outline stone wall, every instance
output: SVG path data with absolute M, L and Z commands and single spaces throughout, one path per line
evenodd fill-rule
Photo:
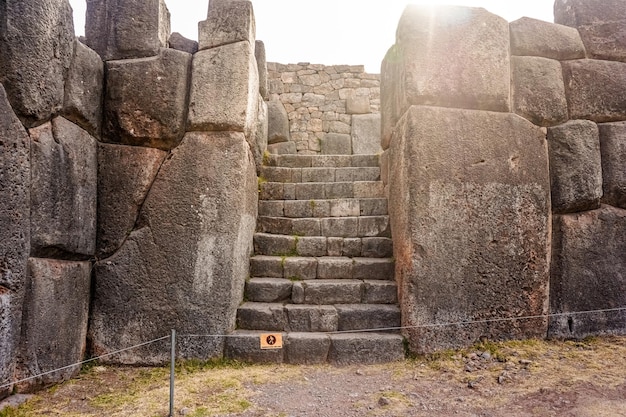
M 330 154 L 374 154 L 380 152 L 380 75 L 366 73 L 363 66 L 354 66 L 342 65 L 328 66 L 306 63 L 284 65 L 276 63 L 268 63 L 269 99 L 276 115 L 270 117 L 270 145 L 268 149 L 271 153 Z M 289 131 L 284 133 L 285 115 L 287 116 Z
M 556 24 L 526 18 L 510 23 L 480 8 L 408 6 L 399 23 L 396 43 L 389 51 L 382 65 L 382 175 L 388 194 L 403 323 L 411 351 L 422 352 L 469 345 L 480 338 L 575 337 L 608 333 L 626 334 L 626 311 L 573 314 L 580 311 L 620 309 L 626 306 L 624 219 L 623 151 L 626 89 L 622 29 L 626 24 L 626 1 L 557 0 L 555 8 Z M 440 323 L 473 323 L 436 327 Z

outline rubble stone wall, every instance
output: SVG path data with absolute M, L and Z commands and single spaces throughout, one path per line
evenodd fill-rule
M 268 63 L 268 76 L 269 100 L 283 104 L 289 125 L 289 136 L 279 135 L 269 148 L 270 152 L 278 153 L 323 154 L 357 154 L 376 153 L 380 151 L 379 139 L 380 75 L 366 73 L 361 65 L 354 66 L 340 65 L 328 66 L 308 63 L 288 64 Z

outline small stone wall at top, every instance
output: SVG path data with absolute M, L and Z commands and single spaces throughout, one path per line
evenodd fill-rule
M 318 64 L 303 63 L 286 65 L 275 63 L 268 63 L 268 79 L 270 99 L 270 144 L 267 149 L 272 153 L 329 154 L 374 154 L 380 152 L 380 75 L 366 73 L 362 65 L 353 66 L 345 65 L 326 66 Z M 287 115 L 289 131 L 284 133 L 286 123 L 280 122 L 281 118 L 279 112 Z M 272 107 L 277 114 L 272 117 Z

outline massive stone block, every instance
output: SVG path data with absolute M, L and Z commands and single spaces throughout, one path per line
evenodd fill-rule
M 29 137 L 10 105 L 3 87 L 0 83 L 0 196 L 0 267 L 0 386 L 10 382 L 13 375 L 17 344 L 19 344 L 23 289 L 26 280 L 30 241 L 30 172 Z M 11 387 L 0 389 L 0 398 L 7 396 Z
M 570 119 L 587 119 L 599 122 L 621 121 L 626 119 L 626 63 L 594 60 L 576 60 L 562 62 L 564 79 L 570 115 Z
M 561 65 L 558 61 L 539 57 L 512 57 L 512 95 L 514 112 L 540 126 L 552 126 L 568 120 L 568 112 Z
M 162 49 L 157 57 L 134 60 L 113 61 L 107 62 L 107 75 L 105 99 L 105 115 L 103 135 L 103 141 L 138 146 L 145 146 L 168 150 L 178 145 L 184 135 L 185 131 L 188 97 L 187 91 L 190 74 L 191 54 L 171 49 Z
M 580 59 L 585 58 L 585 48 L 579 33 L 575 28 L 543 21 L 526 17 L 522 18 L 510 23 L 511 49 L 511 54 L 521 56 L 532 56 L 543 57 L 558 60 L 563 60 Z
M 125 146 L 120 145 L 100 144 L 98 148 L 98 159 L 97 254 L 99 258 L 106 258 L 119 249 L 124 241 L 134 229 L 139 211 L 167 154 L 165 151 L 151 148 Z
M 554 6 L 554 14 L 555 22 L 561 24 L 577 28 L 587 49 L 588 56 L 592 58 L 612 60 L 626 62 L 626 3 L 622 0 L 556 0 Z
M 267 103 L 268 107 L 268 143 L 273 144 L 283 142 L 288 142 L 290 139 L 290 128 L 288 115 L 282 102 L 278 101 L 270 101 Z
M 259 95 L 258 100 L 258 111 L 257 122 L 254 136 L 250 138 L 247 138 L 254 158 L 258 174 L 263 164 L 264 155 L 268 145 L 269 122 L 268 117 L 268 107 L 266 102 Z
M 40 257 L 57 257 L 84 258 L 95 254 L 96 230 L 97 165 L 97 141 L 84 130 L 61 117 L 57 117 L 51 122 L 30 130 L 31 145 L 31 256 Z
M 603 194 L 602 202 L 607 204 L 626 209 L 626 170 L 624 170 L 624 161 L 626 161 L 626 122 L 619 122 L 615 123 L 599 124 L 601 158 L 602 164 Z
M 153 56 L 158 54 L 160 48 L 167 47 L 167 43 L 170 33 L 170 15 L 164 0 L 93 0 L 87 2 L 86 23 L 85 30 L 86 44 L 97 52 L 105 61 Z
M 259 77 L 259 91 L 262 98 L 267 101 L 269 100 L 268 68 L 267 67 L 266 51 L 265 46 L 263 41 L 256 40 L 255 43 L 255 58 L 257 62 L 257 65 Z
M 189 109 L 188 124 L 189 129 L 195 131 L 232 131 L 243 132 L 248 136 L 252 133 L 257 115 L 257 110 L 259 91 L 258 71 L 253 52 L 249 43 L 244 41 L 226 45 L 207 50 L 201 51 L 194 55 Z
M 543 131 L 517 115 L 478 111 L 412 106 L 399 123 L 390 148 L 390 210 L 396 271 L 404 326 L 427 326 L 407 329 L 405 335 L 413 352 L 424 352 L 470 345 L 483 336 L 494 339 L 545 337 L 547 329 L 547 319 L 531 319 L 437 327 L 428 327 L 439 324 L 547 314 L 548 304 L 548 258 L 550 251 L 550 196 L 547 147 Z
M 626 304 L 626 262 L 624 255 L 626 248 L 626 211 L 603 205 L 600 209 L 582 213 L 555 216 L 553 233 L 554 237 L 550 285 L 551 313 L 560 315 L 550 318 L 549 337 L 582 338 L 590 335 L 609 334 L 626 334 L 626 310 L 579 314 L 573 313 L 599 310 L 623 308 Z
M 594 209 L 599 207 L 602 194 L 602 175 L 600 146 L 598 128 L 596 124 L 590 121 L 582 120 L 576 120 L 548 129 L 548 136 L 552 197 L 552 208 L 554 213 L 566 213 Z
M 64 117 L 80 126 L 95 137 L 100 137 L 102 114 L 102 99 L 104 80 L 104 65 L 99 55 L 76 39 L 74 43 L 74 54 L 65 85 L 65 92 L 63 108 Z
M 249 259 L 256 220 L 258 194 L 254 163 L 244 136 L 235 132 L 195 133 L 188 134 L 163 165 L 142 208 L 136 229 L 113 256 L 95 265 L 96 283 L 90 331 L 95 354 L 101 354 L 168 335 L 172 327 L 182 334 L 207 334 L 222 335 L 234 329 L 236 310 L 243 297 L 244 280 L 248 277 Z M 165 341 L 114 356 L 108 361 L 132 364 L 153 364 L 168 361 L 169 343 Z M 181 339 L 178 352 L 180 358 L 205 358 L 221 356 L 224 340 L 218 337 L 207 339 Z
M 58 369 L 83 360 L 85 351 L 90 297 L 91 263 L 30 258 L 28 264 L 28 282 L 24 304 L 21 347 L 19 356 L 18 379 L 26 378 Z M 69 379 L 80 371 L 79 365 L 39 377 L 20 384 L 20 392 Z
M 403 75 L 397 86 L 396 94 L 405 94 L 409 105 L 427 105 L 509 112 L 510 78 L 509 51 L 510 47 L 508 22 L 502 18 L 492 14 L 483 9 L 453 6 L 432 7 L 428 6 L 412 5 L 406 8 L 400 20 L 397 31 L 396 41 L 402 61 L 401 71 Z
M 186 38 L 179 33 L 175 32 L 170 35 L 169 40 L 169 46 L 170 48 L 189 53 L 194 55 L 198 50 L 198 42 L 190 39 Z
M 252 3 L 249 1 L 240 0 L 236 1 L 229 1 L 221 3 L 209 9 L 207 20 L 202 21 L 198 24 L 199 30 L 199 49 L 204 50 L 236 42 L 247 41 L 253 48 L 255 44 L 256 30 L 255 21 Z
M 400 49 L 398 45 L 394 45 L 388 51 L 385 56 L 381 65 L 381 82 L 380 86 L 381 92 L 381 145 L 384 150 L 388 149 L 392 136 L 393 131 L 402 114 L 402 112 L 409 108 L 405 101 L 405 96 L 399 90 L 401 83 L 401 78 L 402 58 Z
M 63 107 L 64 83 L 72 57 L 74 37 L 72 10 L 67 0 L 5 0 L 0 5 L 0 81 L 4 84 L 7 94 L 16 114 L 27 127 L 32 127 L 48 120 Z
M 351 135 L 352 139 L 352 154 L 376 154 L 382 152 L 380 143 L 381 129 L 381 118 L 380 114 L 368 114 L 364 115 L 356 115 L 352 116 L 352 131 Z

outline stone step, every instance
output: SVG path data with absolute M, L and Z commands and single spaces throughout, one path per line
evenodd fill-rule
M 316 236 L 300 236 L 260 233 L 255 233 L 254 238 L 254 252 L 258 255 L 315 257 L 332 256 L 387 258 L 393 256 L 393 246 L 392 239 L 384 237 L 349 238 Z
M 326 305 L 246 302 L 237 309 L 237 329 L 244 330 L 289 331 L 304 332 L 324 332 L 373 330 L 398 332 L 401 325 L 400 310 L 397 305 L 377 304 L 344 304 Z
M 377 304 L 394 304 L 398 301 L 396 284 L 392 281 L 386 280 L 355 280 L 351 279 L 337 280 L 333 279 L 296 281 L 282 278 L 252 278 L 246 282 L 245 293 L 245 299 L 250 302 L 261 303 L 268 303 L 289 302 L 295 304 L 309 304 L 324 305 L 354 303 Z
M 394 263 L 392 258 L 332 257 L 305 257 L 256 255 L 251 257 L 250 266 L 251 276 L 257 278 L 282 278 L 296 280 L 329 279 L 354 279 L 394 281 Z
M 367 199 L 297 200 L 259 200 L 259 216 L 299 218 L 312 217 L 334 217 L 357 216 L 368 216 L 387 215 L 388 211 L 387 198 L 367 198 Z
M 259 181 L 259 200 L 312 200 L 335 199 L 348 199 L 385 198 L 384 186 L 381 181 L 328 182 L 289 183 L 277 182 L 267 182 Z
M 379 155 L 306 155 L 284 154 L 282 155 L 268 155 L 264 160 L 265 166 L 277 167 L 300 168 L 318 167 L 322 168 L 327 167 L 379 167 Z
M 263 363 L 318 364 L 328 363 L 339 365 L 388 363 L 403 360 L 405 356 L 402 336 L 396 334 L 368 332 L 342 333 L 337 334 L 286 332 L 282 333 L 283 343 L 283 349 L 267 350 L 260 349 L 260 338 L 264 331 L 256 331 L 238 330 L 225 339 L 225 358 L 244 362 Z
M 297 168 L 273 167 L 263 166 L 260 170 L 260 178 L 269 182 L 296 183 L 325 182 L 342 182 L 365 181 L 376 181 L 380 180 L 380 167 L 352 167 L 336 168 L 332 167 L 328 168 Z
M 389 216 L 334 217 L 322 218 L 297 218 L 279 217 L 259 216 L 257 220 L 257 232 L 284 235 L 309 236 L 341 237 L 345 238 L 382 237 L 391 237 L 389 220 Z

